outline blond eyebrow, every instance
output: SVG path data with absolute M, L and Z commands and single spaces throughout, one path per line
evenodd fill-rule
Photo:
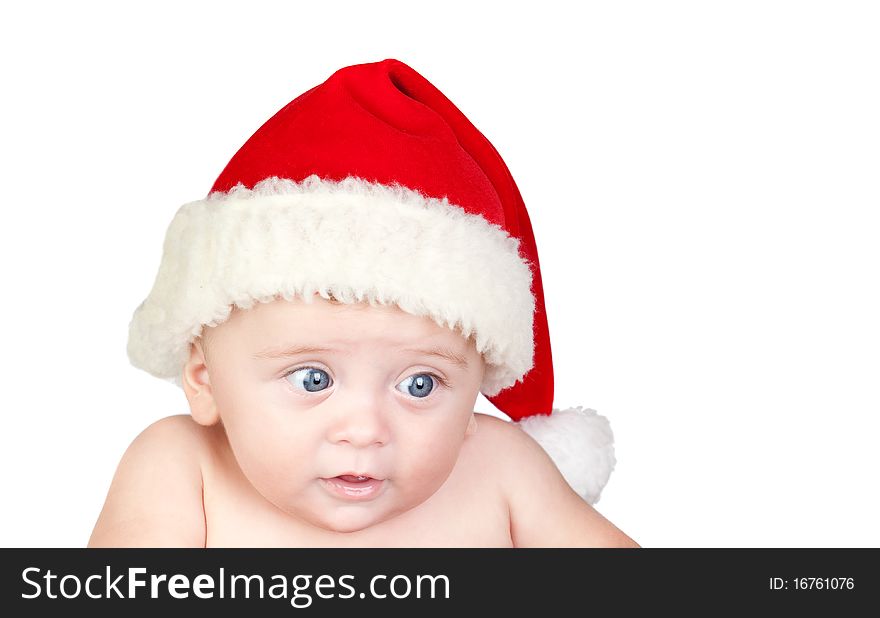
M 445 360 L 450 363 L 455 365 L 466 371 L 469 367 L 467 360 L 462 356 L 448 349 L 439 347 L 424 349 L 406 349 L 403 351 L 417 353 L 425 355 L 438 357 Z
M 288 345 L 267 348 L 253 355 L 257 359 L 270 359 L 283 358 L 313 353 L 332 352 L 348 353 L 345 350 L 304 345 Z M 469 366 L 467 359 L 453 351 L 440 347 L 434 347 L 425 349 L 408 348 L 401 351 L 437 357 L 457 366 L 464 370 L 468 370 Z
M 269 359 L 282 358 L 312 353 L 323 352 L 346 352 L 343 350 L 339 350 L 327 348 L 302 345 L 291 345 L 287 346 L 276 346 L 267 348 L 253 355 L 255 359 Z

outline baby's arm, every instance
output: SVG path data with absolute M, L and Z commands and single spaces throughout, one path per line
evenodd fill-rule
M 515 462 L 516 466 L 505 466 L 504 481 L 508 501 L 512 541 L 515 547 L 640 547 L 637 543 L 617 528 L 574 492 L 544 449 L 516 425 L 508 424 L 503 431 L 505 447 L 503 460 Z
M 197 427 L 189 416 L 171 416 L 155 422 L 136 437 L 123 456 L 116 471 L 103 508 L 88 544 L 89 547 L 204 547 L 206 535 L 205 519 L 202 498 L 202 478 L 199 454 Z

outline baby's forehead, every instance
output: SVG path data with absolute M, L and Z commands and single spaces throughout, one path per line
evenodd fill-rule
M 346 303 L 317 296 L 309 300 L 294 298 L 290 300 L 278 299 L 268 303 L 257 303 L 246 309 L 235 307 L 227 321 L 226 329 L 236 329 L 257 337 L 291 340 L 308 340 L 312 345 L 331 344 L 342 345 L 370 341 L 387 342 L 389 349 L 404 348 L 425 343 L 440 344 L 461 352 L 472 342 L 457 329 L 439 323 L 431 316 L 410 313 L 393 304 L 375 304 L 367 302 Z

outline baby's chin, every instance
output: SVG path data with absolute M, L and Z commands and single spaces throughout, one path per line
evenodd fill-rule
M 408 511 L 411 507 L 401 506 L 389 509 L 386 505 L 370 504 L 365 503 L 356 505 L 342 505 L 323 509 L 319 512 L 310 514 L 310 523 L 313 525 L 329 532 L 344 534 L 358 533 L 392 520 L 404 512 Z
M 418 505 L 418 504 L 402 504 L 397 502 L 391 503 L 391 496 L 382 496 L 376 501 L 369 501 L 348 504 L 342 503 L 330 504 L 324 503 L 312 504 L 306 510 L 298 509 L 290 514 L 316 528 L 330 533 L 343 534 L 354 534 L 374 528 L 384 523 L 389 522 Z

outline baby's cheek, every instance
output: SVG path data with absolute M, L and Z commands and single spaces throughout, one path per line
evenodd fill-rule
M 397 466 L 413 484 L 420 487 L 430 487 L 436 490 L 446 479 L 454 467 L 457 459 L 458 449 L 447 440 L 435 439 L 413 442 L 407 450 L 407 458 Z
M 290 485 L 291 471 L 302 470 L 301 453 L 302 449 L 282 431 L 277 428 L 273 430 L 253 422 L 245 422 L 236 427 L 236 431 L 229 431 L 230 442 L 241 471 L 254 487 L 266 497 L 276 498 L 283 494 L 283 488 Z

